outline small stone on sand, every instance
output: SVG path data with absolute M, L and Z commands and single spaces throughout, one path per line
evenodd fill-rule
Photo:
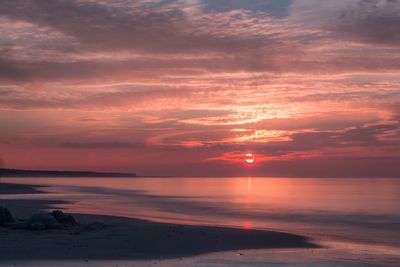
M 0 226 L 6 226 L 15 222 L 15 221 L 11 213 L 8 209 L 4 207 L 0 207 Z

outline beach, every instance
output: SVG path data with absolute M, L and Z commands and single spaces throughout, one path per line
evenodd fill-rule
M 110 216 L 73 214 L 78 223 L 76 226 L 69 226 L 64 229 L 57 229 L 38 231 L 0 227 L 0 265 L 23 261 L 27 262 L 41 260 L 80 260 L 84 261 L 95 260 L 139 260 L 179 258 L 223 251 L 234 251 L 251 249 L 280 248 L 317 248 L 306 237 L 282 232 L 219 227 L 184 225 L 152 222 L 144 220 Z M 55 201 L 12 199 L 14 200 L 2 200 L 1 205 L 7 207 L 16 219 L 27 220 L 32 214 L 49 210 L 49 205 L 53 205 L 63 203 Z M 40 188 L 30 185 L 1 184 L 2 189 L 0 194 L 41 193 Z

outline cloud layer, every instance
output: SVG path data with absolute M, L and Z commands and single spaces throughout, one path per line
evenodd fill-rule
M 338 176 L 399 176 L 400 152 L 400 43 L 399 26 L 400 0 L 274 1 L 140 0 L 136 1 L 58 0 L 9 0 L 0 5 L 0 121 L 2 128 L 0 134 L 1 156 L 6 166 L 23 168 L 80 169 L 131 171 L 151 175 L 223 175 Z M 257 165 L 250 169 L 243 164 L 243 155 L 250 151 L 257 155 Z

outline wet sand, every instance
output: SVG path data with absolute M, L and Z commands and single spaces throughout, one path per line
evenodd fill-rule
M 39 186 L 20 184 L 4 183 L 0 183 L 0 195 L 5 194 L 29 194 L 42 193 L 46 193 L 43 191 L 39 189 L 46 187 L 44 186 Z
M 64 260 L 79 259 L 88 260 L 103 259 L 112 260 L 161 259 L 185 257 L 223 251 L 271 248 L 317 248 L 306 237 L 302 236 L 279 232 L 204 226 L 193 226 L 152 222 L 143 220 L 108 216 L 73 214 L 79 225 L 56 230 L 33 231 L 0 227 L 0 263 L 10 263 L 17 260 Z M 22 220 L 29 218 L 31 214 L 48 209 L 50 205 L 54 205 L 62 203 L 57 201 L 35 200 L 0 200 L 0 205 L 5 206 L 10 209 L 15 218 Z M 1 192 L 5 191 L 9 194 L 21 194 L 21 192 L 40 193 L 40 191 L 34 186 L 0 184 Z

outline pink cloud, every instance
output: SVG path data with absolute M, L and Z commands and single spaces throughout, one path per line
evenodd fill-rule
M 24 168 L 122 170 L 154 175 L 236 175 L 249 173 L 242 163 L 242 154 L 252 150 L 257 156 L 257 163 L 251 171 L 256 175 L 346 176 L 378 175 L 395 176 L 399 172 L 393 167 L 399 160 L 400 47 L 397 30 L 399 1 L 374 0 L 370 1 L 347 0 L 338 2 L 307 0 L 294 2 L 279 16 L 242 7 L 208 12 L 201 1 L 155 1 L 151 0 L 114 2 L 94 1 L 18 1 L 6 2 L 0 6 L 0 135 L 1 154 L 6 166 Z

